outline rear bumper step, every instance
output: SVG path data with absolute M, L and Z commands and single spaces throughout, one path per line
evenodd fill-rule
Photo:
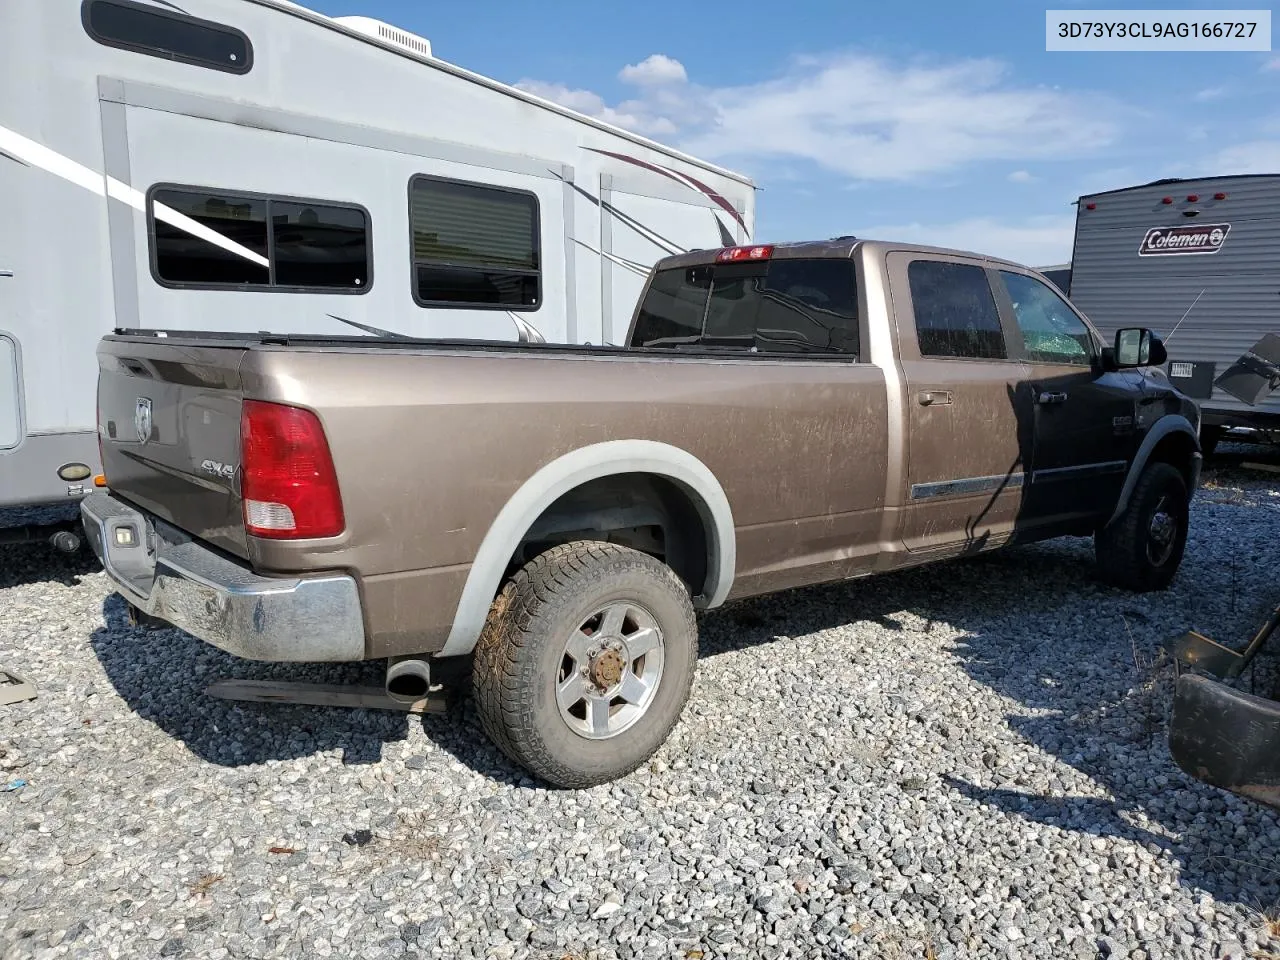
M 338 573 L 313 577 L 264 577 L 154 517 L 105 492 L 95 492 L 82 500 L 81 509 L 87 540 L 125 600 L 146 615 L 165 621 L 224 651 L 250 660 L 304 662 L 364 660 L 365 639 L 358 587 L 352 577 Z

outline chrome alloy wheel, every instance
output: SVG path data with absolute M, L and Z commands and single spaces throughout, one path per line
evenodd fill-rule
M 654 617 L 640 605 L 615 600 L 587 617 L 566 641 L 554 690 L 562 720 L 578 735 L 588 739 L 607 739 L 626 731 L 645 714 L 658 690 L 664 668 L 664 645 L 662 633 Z

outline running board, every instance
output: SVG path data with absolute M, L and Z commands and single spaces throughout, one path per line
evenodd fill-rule
M 382 687 L 316 684 L 263 680 L 219 680 L 206 688 L 205 694 L 223 699 L 249 702 L 323 706 L 359 709 L 381 709 L 420 714 L 446 712 L 450 698 L 443 687 L 433 687 L 424 698 L 410 703 L 400 702 L 387 695 Z

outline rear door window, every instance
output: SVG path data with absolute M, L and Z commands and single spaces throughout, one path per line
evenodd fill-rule
M 1007 359 L 1007 350 L 997 307 L 985 270 L 977 265 L 919 259 L 908 264 L 908 276 L 920 353 L 924 357 L 972 359 Z
M 856 356 L 859 348 L 856 280 L 853 263 L 847 259 L 780 259 L 759 263 L 735 263 L 697 266 L 657 271 L 639 311 L 633 344 L 644 347 L 697 347 L 727 349 L 760 354 L 806 354 Z

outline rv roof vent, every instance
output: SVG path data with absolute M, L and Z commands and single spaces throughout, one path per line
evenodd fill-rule
M 427 39 L 374 18 L 359 16 L 334 17 L 335 21 L 355 31 L 387 42 L 423 56 L 432 57 L 431 44 Z

